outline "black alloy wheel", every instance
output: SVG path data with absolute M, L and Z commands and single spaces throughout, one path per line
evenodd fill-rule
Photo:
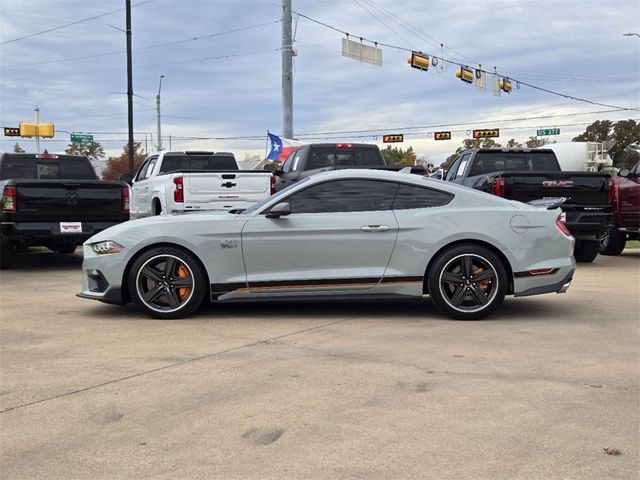
M 134 302 L 154 318 L 168 319 L 185 317 L 195 311 L 203 301 L 206 290 L 206 283 L 205 276 L 199 264 L 191 254 L 180 249 L 169 247 L 158 247 L 146 252 L 136 259 L 129 273 L 129 292 Z
M 466 244 L 454 247 L 442 253 L 435 261 L 430 271 L 428 282 L 429 293 L 433 303 L 442 313 L 457 319 L 468 320 L 476 320 L 486 317 L 502 303 L 507 290 L 508 282 L 506 270 L 501 259 L 487 248 L 471 244 Z

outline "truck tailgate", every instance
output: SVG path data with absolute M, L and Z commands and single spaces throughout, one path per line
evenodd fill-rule
M 567 204 L 577 204 L 586 206 L 593 205 L 608 205 L 608 176 L 598 172 L 546 172 L 542 173 L 530 172 L 503 172 L 500 176 L 505 178 L 506 197 L 515 200 L 526 202 L 542 198 L 552 198 L 565 197 Z
M 194 173 L 184 174 L 185 204 L 209 204 L 217 202 L 226 204 L 230 201 L 234 203 L 240 202 L 255 203 L 269 196 L 271 186 L 270 173 L 259 171 L 229 171 L 226 172 Z
M 34 181 L 24 180 L 15 180 L 17 213 L 21 221 L 27 222 L 31 220 L 42 222 L 50 219 L 57 221 L 82 221 L 86 220 L 99 221 L 103 219 L 115 220 L 122 216 L 121 220 L 128 220 L 128 213 L 123 212 L 122 197 L 122 190 L 123 186 L 118 183 L 110 183 L 99 181 L 77 180 L 53 180 L 49 181 L 41 180 Z

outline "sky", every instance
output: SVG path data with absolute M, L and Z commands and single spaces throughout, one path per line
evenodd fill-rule
M 404 133 L 404 142 L 392 145 L 415 150 L 419 157 L 438 166 L 476 129 L 500 128 L 499 142 L 505 144 L 511 138 L 524 142 L 540 128 L 560 128 L 560 134 L 549 138 L 558 142 L 569 141 L 595 120 L 640 120 L 640 2 L 634 0 L 377 0 L 292 0 L 294 37 L 293 136 L 304 142 L 349 142 L 376 143 L 383 149 L 382 135 Z M 132 0 L 132 47 L 135 139 L 151 153 L 157 142 L 156 98 L 160 76 L 164 75 L 161 92 L 162 133 L 164 149 L 232 151 L 240 161 L 251 155 L 265 156 L 268 131 L 280 135 L 283 129 L 281 84 L 282 0 Z M 39 107 L 40 121 L 55 123 L 55 138 L 41 141 L 41 149 L 60 153 L 70 143 L 70 132 L 92 133 L 110 156 L 119 154 L 127 140 L 125 0 L 0 0 L 0 127 L 11 127 L 34 120 L 34 109 Z M 512 93 L 493 96 L 490 80 L 486 92 L 455 77 L 460 63 L 512 79 Z M 353 40 L 382 49 L 383 66 L 372 65 L 341 56 L 343 31 Z M 410 67 L 406 59 L 413 49 L 440 60 L 424 72 Z M 28 151 L 35 151 L 35 140 L 2 136 L 0 151 L 11 151 L 16 141 Z M 452 131 L 451 141 L 434 141 L 434 131 Z M 603 104 L 599 105 L 558 96 L 545 90 Z

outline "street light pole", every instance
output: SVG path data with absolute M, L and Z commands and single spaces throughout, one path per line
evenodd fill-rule
M 158 136 L 157 150 L 160 151 L 164 148 L 162 146 L 161 125 L 161 108 L 160 106 L 161 102 L 160 97 L 162 82 L 164 75 L 161 75 L 160 77 L 158 93 L 156 97 L 157 117 L 157 138 Z
M 127 61 L 127 85 L 128 107 L 128 165 L 130 175 L 134 176 L 134 143 L 133 120 L 133 103 L 132 58 L 131 31 L 131 0 L 126 0 L 126 39 Z
M 36 134 L 35 138 L 36 144 L 36 153 L 40 153 L 40 147 L 39 126 L 39 109 L 37 106 L 34 110 L 35 114 L 35 118 Z
M 291 0 L 282 0 L 282 96 L 283 118 L 283 129 L 282 133 L 285 138 L 294 138 L 293 127 L 293 71 L 292 66 L 293 60 L 292 17 L 292 11 Z

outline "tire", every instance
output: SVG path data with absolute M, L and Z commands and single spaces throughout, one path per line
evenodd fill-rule
M 11 268 L 15 255 L 15 247 L 14 243 L 0 238 L 0 270 L 5 270 Z
M 616 228 L 610 228 L 600 240 L 599 249 L 599 253 L 603 255 L 616 256 L 621 254 L 625 247 L 627 237 L 626 233 L 620 231 Z
M 440 312 L 455 319 L 464 320 L 476 320 L 484 318 L 494 311 L 502 303 L 508 288 L 508 279 L 507 270 L 501 259 L 487 248 L 473 244 L 463 244 L 450 248 L 439 255 L 435 260 L 428 274 L 428 288 L 431 300 Z
M 157 247 L 143 253 L 134 262 L 128 275 L 128 284 L 130 296 L 134 303 L 154 318 L 165 319 L 183 318 L 194 312 L 201 304 L 208 289 L 206 277 L 199 263 L 192 254 L 181 249 L 172 247 Z
M 162 209 L 161 205 L 159 201 L 155 201 L 154 203 L 153 210 L 154 213 L 152 213 L 156 216 L 162 215 Z
M 574 257 L 577 262 L 586 263 L 590 263 L 597 257 L 600 246 L 600 240 L 577 240 L 574 249 Z

